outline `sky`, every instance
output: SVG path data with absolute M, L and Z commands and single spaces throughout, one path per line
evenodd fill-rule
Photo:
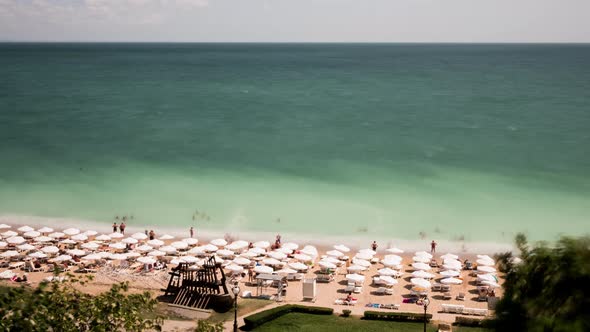
M 590 0 L 288 0 L 0 0 L 0 41 L 95 41 L 224 42 L 590 42 Z

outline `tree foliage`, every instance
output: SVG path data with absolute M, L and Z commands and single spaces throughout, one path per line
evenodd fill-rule
M 64 281 L 44 282 L 34 289 L 27 287 L 4 287 L 0 293 L 0 331 L 61 331 L 65 332 L 74 331 L 129 331 L 160 330 L 162 319 L 155 315 L 155 308 L 157 301 L 147 292 L 140 294 L 127 294 L 128 283 L 121 283 L 113 285 L 110 290 L 98 295 L 89 295 L 78 290 L 75 285 L 84 285 L 86 281 L 70 276 Z
M 497 331 L 590 331 L 590 237 L 574 238 L 564 237 L 551 247 L 544 243 L 530 247 L 524 235 L 519 234 L 516 239 L 516 245 L 523 260 L 520 264 L 514 264 L 510 252 L 499 256 L 500 268 L 506 271 L 506 280 L 504 284 L 504 295 L 497 305 Z
M 196 326 L 195 332 L 223 332 L 224 328 L 223 326 L 223 322 L 214 323 L 207 320 L 202 319 L 197 321 L 197 328 Z

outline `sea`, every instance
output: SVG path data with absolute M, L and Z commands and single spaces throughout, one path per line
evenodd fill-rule
M 427 248 L 431 240 L 467 248 L 482 244 L 505 246 L 513 242 L 515 234 L 522 231 L 533 241 L 553 241 L 564 235 L 585 235 L 590 228 L 590 44 L 429 44 L 71 43 L 0 43 L 0 220 L 44 220 L 55 227 L 89 223 L 107 230 L 116 217 L 127 216 L 130 227 L 181 230 L 194 226 L 198 234 L 256 234 L 271 241 L 276 233 L 310 242 L 341 239 L 369 244 L 374 239 L 390 245 L 415 243 Z

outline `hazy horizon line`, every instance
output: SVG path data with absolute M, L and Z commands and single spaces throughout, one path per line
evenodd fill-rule
M 590 45 L 590 41 L 586 42 L 569 42 L 565 41 L 549 42 L 510 41 L 500 42 L 458 42 L 454 41 L 438 42 L 397 42 L 393 41 L 383 42 L 361 41 L 131 41 L 107 41 L 55 40 L 51 41 L 43 40 L 0 40 L 0 43 L 29 44 L 35 43 L 38 44 L 115 44 L 397 44 L 414 45 L 427 44 L 431 45 L 435 44 L 448 45 L 506 45 L 517 44 L 540 45 Z

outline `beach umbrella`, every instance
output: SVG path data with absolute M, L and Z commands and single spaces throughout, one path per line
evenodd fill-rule
M 445 284 L 447 284 L 458 285 L 463 283 L 464 282 L 460 279 L 452 277 L 448 277 L 450 278 L 445 278 L 440 281 L 440 283 Z
M 87 236 L 83 234 L 78 234 L 73 236 L 72 235 L 71 239 L 76 241 L 80 242 L 88 240 L 88 236 Z
M 109 258 L 111 254 L 110 252 L 97 252 L 96 255 L 98 255 L 102 258 Z
M 492 273 L 496 272 L 496 269 L 494 267 L 490 266 L 478 266 L 477 269 L 477 271 L 487 273 Z
M 245 241 L 241 240 L 237 240 L 226 246 L 226 249 L 231 250 L 242 250 L 248 247 L 249 245 L 249 243 Z
M 422 263 L 414 263 L 411 265 L 414 269 L 419 270 L 423 270 L 427 271 L 431 269 L 431 268 L 428 264 Z
M 479 274 L 478 276 L 477 274 L 477 279 L 481 281 L 484 281 L 497 282 L 497 278 L 494 275 L 490 274 Z
M 347 270 L 350 272 L 356 272 L 365 271 L 366 269 L 367 268 L 359 265 L 357 265 L 354 264 L 347 267 Z
M 11 228 L 11 226 L 6 224 L 0 224 L 0 229 L 7 229 Z
M 275 266 L 273 265 L 278 265 L 282 264 L 282 262 L 276 259 L 272 258 L 266 258 L 261 261 L 266 265 L 270 265 Z
M 192 238 L 185 238 L 180 241 L 182 241 L 186 243 L 191 246 L 193 246 L 197 244 L 198 243 L 198 239 Z
M 174 236 L 167 234 L 165 234 L 160 237 L 158 238 L 161 240 L 169 240 L 174 239 Z
M 63 230 L 63 233 L 70 236 L 76 235 L 80 233 L 80 230 L 76 228 L 70 228 Z
M 141 254 L 137 252 L 133 251 L 129 252 L 125 254 L 128 258 L 136 258 L 141 256 Z
M 398 271 L 388 268 L 382 268 L 377 271 L 380 276 L 394 276 L 398 274 Z
M 137 262 L 139 262 L 145 264 L 155 264 L 156 262 L 156 260 L 154 258 L 150 257 L 139 257 L 138 259 L 137 257 Z
M 33 253 L 32 253 L 28 255 L 29 257 L 34 258 L 46 258 L 47 256 L 46 254 L 38 251 Z
M 216 252 L 217 254 L 218 255 L 222 257 L 233 257 L 235 255 L 234 252 L 226 249 L 221 249 Z
M 227 245 L 227 241 L 223 239 L 219 238 L 217 239 L 211 240 L 210 243 L 218 247 L 223 247 Z
M 148 238 L 148 236 L 144 233 L 139 232 L 132 234 L 131 237 L 137 240 L 144 240 Z
M 300 253 L 308 255 L 314 258 L 318 256 L 318 251 L 316 247 L 310 245 L 306 245 L 303 249 L 300 250 Z
M 108 235 L 111 239 L 119 239 L 124 237 L 124 235 L 120 233 L 115 233 L 117 232 L 113 233 L 112 233 Z
M 289 248 L 283 247 L 275 249 L 275 251 L 278 251 L 286 254 L 289 255 L 293 253 L 293 250 Z
M 389 253 L 396 254 L 404 253 L 404 251 L 398 248 L 394 247 L 390 248 L 389 248 L 385 250 L 385 251 Z
M 339 265 L 343 263 L 344 262 L 334 257 L 329 256 L 322 259 L 322 261 L 325 261 L 330 262 L 336 265 Z
M 7 242 L 1 241 L 0 242 L 0 248 L 3 248 L 7 246 L 8 245 Z
M 476 259 L 476 263 L 481 266 L 494 266 L 495 264 L 495 262 L 493 260 L 489 259 L 478 259 L 477 261 Z
M 199 259 L 193 256 L 184 256 L 180 258 L 181 263 L 182 262 L 185 262 L 190 264 L 195 263 L 200 261 Z
M 351 250 L 347 246 L 340 244 L 332 246 L 334 249 L 344 253 L 347 253 Z
M 233 259 L 233 263 L 237 264 L 238 265 L 248 265 L 252 262 L 250 260 L 244 257 L 237 257 Z
M 135 249 L 138 251 L 143 252 L 148 252 L 153 250 L 153 247 L 145 244 L 143 245 L 139 246 Z
M 82 248 L 90 250 L 95 250 L 99 248 L 100 246 L 100 245 L 94 242 L 90 242 L 86 243 L 83 243 L 81 246 Z
M 452 270 L 459 271 L 463 268 L 461 266 L 445 264 L 444 266 L 443 264 L 443 269 L 448 270 Z
M 33 230 L 33 231 L 24 232 L 23 237 L 28 238 L 35 238 L 41 235 L 41 233 Z
M 445 260 L 446 259 L 452 259 L 456 260 L 460 257 L 459 256 L 454 254 L 448 253 L 447 254 L 441 255 L 441 259 Z
M 390 286 L 393 285 L 398 284 L 398 281 L 390 276 L 382 276 L 381 275 L 380 280 L 385 282 L 386 284 Z
M 268 256 L 272 258 L 274 258 L 278 260 L 283 260 L 287 258 L 287 255 L 285 253 L 277 251 L 273 251 L 273 252 L 268 253 Z
M 122 250 L 126 248 L 127 247 L 124 243 L 118 242 L 114 243 L 109 244 L 109 247 L 118 250 Z
M 287 243 L 281 245 L 282 248 L 285 248 L 293 251 L 298 249 L 299 247 L 299 245 L 295 243 L 291 242 L 287 242 Z
M 73 259 L 72 258 L 70 255 L 60 255 L 53 259 L 54 262 L 68 261 Z
M 411 278 L 411 280 L 410 280 L 412 284 L 413 285 L 424 288 L 428 289 L 431 288 L 431 282 L 422 278 Z
M 48 254 L 54 254 L 59 252 L 59 248 L 55 246 L 49 246 L 41 248 L 41 251 Z
M 347 274 L 345 278 L 346 279 L 353 282 L 364 282 L 365 278 L 365 276 L 354 273 L 355 274 Z
M 83 234 L 89 237 L 94 236 L 98 234 L 99 233 L 93 230 L 88 230 L 82 233 Z
M 67 244 L 76 244 L 77 242 L 73 240 L 69 239 L 66 239 L 61 241 L 58 243 Z
M 55 239 L 59 239 L 65 237 L 65 234 L 61 232 L 52 232 L 54 233 L 50 233 L 48 236 Z
M 24 233 L 27 232 L 34 231 L 34 229 L 32 227 L 28 226 L 21 226 L 23 227 L 19 227 L 17 230 Z
M 318 262 L 319 266 L 325 269 L 334 269 L 338 267 L 333 263 L 324 261 L 323 261 Z
M 424 271 L 422 270 L 418 270 L 413 272 L 412 271 L 412 276 L 417 278 L 430 279 L 435 277 L 435 275 Z
M 484 255 L 478 254 L 477 257 L 479 259 L 493 260 L 493 258 L 488 255 Z
M 180 261 L 180 258 L 176 257 L 172 259 L 169 263 L 170 264 L 177 265 L 183 262 Z
M 440 272 L 440 275 L 446 277 L 455 277 L 460 275 L 460 272 L 455 270 L 447 270 Z
M 430 259 L 424 256 L 414 256 L 413 259 L 414 263 L 415 262 L 427 263 L 430 262 Z
M 275 271 L 275 273 L 280 274 L 292 274 L 297 273 L 297 271 L 293 269 L 286 267 L 288 268 L 285 268 Z
M 258 253 L 247 251 L 249 252 L 245 252 L 241 254 L 240 255 L 240 256 L 245 257 L 251 259 L 253 259 L 259 256 L 259 254 L 256 254 Z
M 500 286 L 497 282 L 491 281 L 489 281 L 485 280 L 487 281 L 482 281 L 482 284 L 495 288 L 501 287 Z
M 68 250 L 67 253 L 72 256 L 76 256 L 81 257 L 79 256 L 83 256 L 87 253 L 83 250 L 77 249 L 70 249 L 72 250 Z
M 147 241 L 147 244 L 154 247 L 159 247 L 165 244 L 162 240 L 156 239 L 151 240 Z
M 295 259 L 303 262 L 307 262 L 312 261 L 312 257 L 308 255 L 304 254 L 296 254 L 292 257 Z
M 12 250 L 10 250 L 5 252 L 1 254 L 0 255 L 1 257 L 8 258 L 17 256 L 21 255 L 16 251 Z
M 20 244 L 26 241 L 23 237 L 19 236 L 14 236 L 6 239 L 6 242 L 12 244 Z
M 308 268 L 308 266 L 300 262 L 293 262 L 288 264 L 289 267 L 299 271 L 300 270 L 307 270 Z
M 218 249 L 218 247 L 214 245 L 209 243 L 210 244 L 206 244 L 203 246 L 202 247 L 205 251 L 210 252 L 216 252 Z
M 90 254 L 81 258 L 81 259 L 86 260 L 99 260 L 103 258 L 100 254 L 96 253 L 92 254 Z
M 428 257 L 430 259 L 434 258 L 433 257 L 432 254 L 428 253 L 424 251 L 417 251 L 419 252 L 415 252 L 415 256 L 419 256 Z
M 396 260 L 382 260 L 381 263 L 386 267 L 392 267 L 397 269 L 401 268 L 400 262 Z
M 337 250 L 331 250 L 327 252 L 326 251 L 326 255 L 334 257 L 340 257 L 344 255 L 343 253 Z
M 95 240 L 100 241 L 110 241 L 111 239 L 112 238 L 108 235 L 103 234 L 101 235 L 100 235 L 96 237 L 95 236 Z
M 272 267 L 260 265 L 254 267 L 254 271 L 258 273 L 270 274 L 271 273 L 274 271 Z
M 265 249 L 270 247 L 270 242 L 266 241 L 258 241 L 253 244 L 254 247 L 259 248 Z
M 37 230 L 37 231 L 44 234 L 46 233 L 50 233 L 54 231 L 54 229 L 49 227 L 43 227 Z
M 197 246 L 199 247 L 194 247 L 189 250 L 188 253 L 192 255 L 202 255 L 206 254 L 206 250 L 205 250 L 204 246 Z
M 7 232 L 3 232 L 1 235 L 6 238 L 12 237 L 18 235 L 18 233 L 13 231 L 5 231 Z
M 30 244 L 27 243 L 17 246 L 18 249 L 22 251 L 26 251 L 35 249 L 35 246 L 34 246 Z
M 125 260 L 127 259 L 127 255 L 123 254 L 110 254 L 108 258 L 110 258 L 112 260 Z
M 262 255 L 266 254 L 266 250 L 258 247 L 254 247 L 254 248 L 248 250 L 248 252 L 250 252 L 254 253 L 258 255 Z
M 51 242 L 53 239 L 47 236 L 40 236 L 35 238 L 35 242 L 40 242 L 38 243 L 45 242 Z
M 356 258 L 364 260 L 371 260 L 373 257 L 374 256 L 368 253 L 362 253 L 360 252 L 356 254 L 355 257 Z
M 134 238 L 129 237 L 127 238 L 126 238 L 120 241 L 127 244 L 134 244 L 138 243 L 138 240 Z
M 376 253 L 376 251 L 366 248 L 368 249 L 363 249 L 359 250 L 358 254 L 366 254 L 371 256 L 371 257 L 375 255 Z
M 234 273 L 239 273 L 243 271 L 245 269 L 242 266 L 234 264 L 230 264 L 224 268 Z
M 358 265 L 362 266 L 366 268 L 370 267 L 371 263 L 369 261 L 361 259 L 355 258 L 353 258 L 352 263 Z
M 397 261 L 401 263 L 401 261 L 404 259 L 401 256 L 393 254 L 389 254 L 384 256 L 384 260 L 388 260 Z
M 157 250 L 155 250 L 150 252 L 149 251 L 148 256 L 155 256 L 153 257 L 164 256 L 165 254 L 165 252 Z
M 164 247 L 160 247 L 159 250 L 164 252 L 168 254 L 173 254 L 177 252 L 177 249 L 175 247 L 169 246 L 162 246 Z

